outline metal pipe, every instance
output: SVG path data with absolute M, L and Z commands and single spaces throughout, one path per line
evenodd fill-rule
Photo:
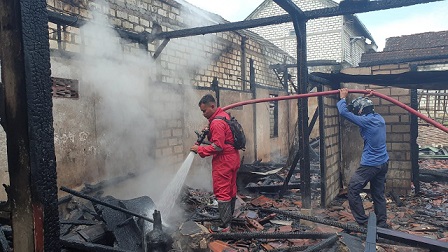
M 388 101 L 392 103 L 417 116 L 423 120 L 431 124 L 437 128 L 447 133 L 448 133 L 448 128 L 440 123 L 415 110 L 409 106 L 403 103 L 388 96 L 375 91 L 370 92 L 370 91 L 363 90 L 349 89 L 349 93 L 369 94 L 371 93 L 373 95 Z M 262 98 L 251 100 L 244 101 L 228 105 L 221 109 L 226 110 L 245 105 L 250 104 L 266 102 L 284 100 L 296 99 L 314 97 L 319 96 L 334 95 L 339 94 L 339 90 L 333 90 L 329 91 L 317 92 L 312 93 L 291 95 L 289 96 L 282 96 L 267 98 Z

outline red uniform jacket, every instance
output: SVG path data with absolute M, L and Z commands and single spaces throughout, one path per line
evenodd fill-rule
M 217 108 L 217 111 L 209 118 L 210 126 L 209 124 L 210 130 L 208 138 L 212 145 L 203 146 L 199 146 L 197 152 L 201 157 L 212 156 L 212 169 L 213 191 L 218 201 L 230 201 L 231 199 L 236 197 L 237 191 L 236 178 L 237 180 L 237 172 L 240 166 L 240 158 L 239 151 L 233 147 L 234 139 L 229 125 L 223 120 L 215 117 L 223 117 L 230 119 L 229 115 L 220 108 Z
M 215 117 L 223 117 L 230 120 L 230 116 L 220 108 L 218 107 L 216 111 L 209 119 L 209 125 L 210 131 L 208 135 L 208 138 L 211 143 L 210 145 L 203 146 L 199 146 L 198 150 L 198 154 L 202 157 L 220 155 L 234 153 L 232 154 L 238 153 L 238 157 L 239 155 L 238 150 L 235 150 L 233 146 L 234 141 L 232 133 L 229 126 L 225 121 Z

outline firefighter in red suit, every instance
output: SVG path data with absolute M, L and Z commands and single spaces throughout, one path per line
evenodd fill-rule
M 240 158 L 239 151 L 233 147 L 234 140 L 233 135 L 229 126 L 222 118 L 230 119 L 230 116 L 219 107 L 217 107 L 216 102 L 213 96 L 209 94 L 202 97 L 199 102 L 199 106 L 205 118 L 209 119 L 209 131 L 208 138 L 211 144 L 200 146 L 196 145 L 192 146 L 190 150 L 198 154 L 203 158 L 209 156 L 213 156 L 212 161 L 212 171 L 213 191 L 218 203 L 219 214 L 221 221 L 220 225 L 211 227 L 211 232 L 226 232 L 230 231 L 230 225 L 235 207 L 237 188 L 236 184 L 237 172 L 240 166 Z

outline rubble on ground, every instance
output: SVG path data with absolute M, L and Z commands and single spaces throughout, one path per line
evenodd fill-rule
M 239 190 L 231 233 L 219 234 L 211 234 L 208 229 L 212 223 L 218 221 L 217 201 L 211 192 L 185 187 L 177 200 L 185 212 L 181 220 L 169 227 L 163 227 L 163 232 L 173 238 L 170 243 L 171 251 L 340 251 L 364 251 L 367 237 L 367 229 L 357 226 L 349 209 L 346 193 L 342 190 L 339 196 L 325 209 L 319 208 L 320 200 L 319 186 L 312 189 L 312 216 L 301 212 L 300 189 L 289 189 L 287 194 L 280 199 L 276 190 L 261 190 L 257 187 L 282 185 L 287 172 L 279 164 L 265 164 L 258 162 L 241 169 L 239 176 Z M 86 201 L 81 201 L 73 196 L 71 200 L 61 205 L 61 238 L 68 247 L 67 241 L 75 239 L 79 244 L 70 244 L 71 248 L 86 244 L 93 246 L 97 249 L 108 246 L 116 250 L 103 251 L 143 251 L 146 241 L 144 237 L 152 228 L 152 224 L 124 213 Z M 388 223 L 393 231 L 442 242 L 448 242 L 448 183 L 440 182 L 420 183 L 421 193 L 417 195 L 397 195 L 393 192 L 387 193 Z M 149 197 L 138 198 L 131 200 L 119 200 L 109 196 L 99 198 L 139 214 L 150 215 L 150 211 L 141 209 L 152 209 L 156 207 Z M 424 246 L 395 241 L 379 238 L 376 243 L 376 251 L 431 251 Z M 366 211 L 373 212 L 373 204 L 368 193 L 362 194 Z M 320 183 L 317 170 L 312 173 L 314 183 Z M 293 186 L 299 178 L 299 173 L 295 173 L 290 182 Z M 148 251 L 157 251 L 148 246 Z M 66 251 L 71 251 L 67 246 Z
M 284 182 L 288 172 L 284 165 L 278 164 L 256 162 L 242 167 L 238 177 L 238 185 L 239 189 L 231 232 L 219 234 L 209 232 L 209 227 L 218 221 L 217 202 L 212 192 L 191 188 L 185 186 L 177 200 L 184 212 L 182 216 L 170 223 L 162 223 L 163 218 L 151 198 L 147 196 L 124 200 L 102 194 L 101 188 L 108 185 L 103 183 L 96 186 L 87 185 L 81 192 L 93 196 L 95 201 L 69 195 L 59 200 L 61 231 L 61 241 L 65 251 L 212 251 L 216 252 L 227 251 L 272 251 L 364 251 L 369 234 L 369 228 L 361 227 L 356 224 L 349 208 L 345 190 L 341 190 L 340 194 L 324 209 L 320 208 L 320 186 L 312 186 L 312 214 L 303 211 L 299 187 L 294 188 L 300 179 L 300 173 L 295 172 L 291 178 L 287 193 L 280 199 L 278 192 Z M 388 223 L 392 229 L 376 229 L 376 251 L 440 251 L 437 246 L 448 246 L 448 183 L 442 179 L 420 183 L 420 194 L 399 195 L 391 190 L 387 195 Z M 421 170 L 444 172 L 448 171 L 448 160 L 423 159 L 419 161 Z M 5 225 L 0 228 L 0 245 L 6 249 L 11 245 L 12 235 L 10 226 Z M 373 212 L 373 203 L 367 191 L 361 194 L 366 212 Z M 311 166 L 312 184 L 320 184 L 318 167 L 314 162 Z

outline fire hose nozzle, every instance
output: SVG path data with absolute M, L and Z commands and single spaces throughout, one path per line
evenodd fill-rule
M 206 128 L 202 130 L 200 134 L 198 131 L 195 131 L 195 132 L 197 136 L 198 137 L 196 143 L 194 144 L 198 145 L 202 144 L 202 143 L 207 135 L 208 135 L 209 131 L 209 130 L 210 129 Z

